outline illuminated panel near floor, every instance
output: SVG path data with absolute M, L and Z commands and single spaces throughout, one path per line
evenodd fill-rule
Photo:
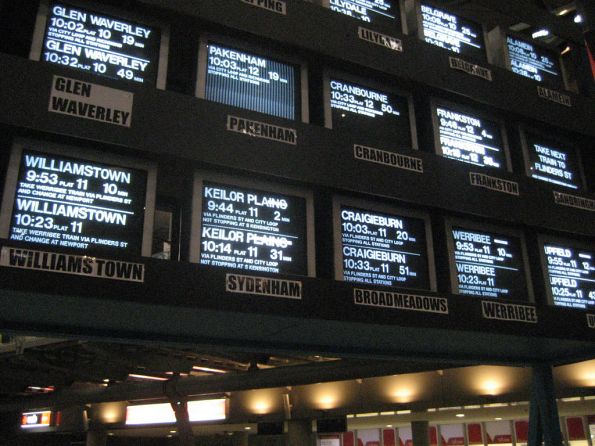
M 27 412 L 22 414 L 21 419 L 21 428 L 26 429 L 30 429 L 41 428 L 50 426 L 52 411 L 39 411 L 37 412 Z
M 139 405 L 128 406 L 126 410 L 126 425 L 137 425 L 175 423 L 176 419 L 174 411 L 169 403 L 163 403 L 161 404 Z M 189 419 L 190 422 L 211 421 L 226 419 L 226 399 L 215 399 L 209 400 L 190 401 L 187 403 Z

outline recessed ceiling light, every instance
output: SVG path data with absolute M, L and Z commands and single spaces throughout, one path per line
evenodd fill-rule
M 574 17 L 574 23 L 581 23 L 583 22 L 583 18 L 582 15 L 578 14 Z
M 463 413 L 459 413 L 455 415 L 456 417 L 461 418 L 465 417 L 465 414 Z
M 549 30 L 545 29 L 540 29 L 532 33 L 532 38 L 535 39 L 548 36 L 550 34 Z

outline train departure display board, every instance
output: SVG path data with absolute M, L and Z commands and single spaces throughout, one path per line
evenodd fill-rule
M 537 81 L 555 85 L 561 84 L 560 70 L 558 57 L 554 52 L 515 37 L 507 36 L 506 41 L 511 69 L 513 72 Z
M 7 238 L 11 240 L 56 248 L 66 248 L 88 252 L 143 254 L 143 241 L 147 232 L 146 221 L 148 178 L 155 174 L 145 170 L 110 163 L 109 156 L 104 154 L 91 158 L 71 152 L 60 153 L 33 148 L 26 144 L 22 150 L 15 150 L 11 162 L 18 161 L 18 173 L 12 198 L 6 195 L 2 213 L 10 216 Z M 105 161 L 97 161 L 101 156 Z M 148 211 L 152 216 L 152 208 Z
M 51 63 L 68 66 L 80 70 L 111 78 L 143 83 L 156 84 L 159 70 L 159 62 L 161 42 L 161 32 L 159 28 L 131 20 L 102 13 L 83 7 L 74 6 L 60 2 L 50 2 L 47 15 L 41 52 L 41 60 Z
M 485 58 L 485 46 L 482 26 L 470 20 L 468 20 L 426 4 L 421 4 L 421 16 L 423 36 L 424 40 L 429 43 L 459 54 L 472 56 L 478 58 Z
M 374 24 L 385 23 L 394 25 L 400 21 L 399 0 L 324 0 L 327 6 L 332 10 L 368 23 Z
M 331 120 L 332 128 L 356 132 L 366 136 L 366 142 L 371 138 L 381 140 L 399 147 L 412 148 L 412 136 L 408 98 L 394 93 L 372 88 L 337 78 L 331 77 L 329 81 Z
M 536 179 L 550 183 L 574 189 L 580 188 L 582 184 L 582 179 L 577 151 L 571 147 L 552 140 L 546 137 L 527 131 L 523 131 L 524 146 L 528 175 Z
M 547 273 L 549 292 L 553 305 L 574 308 L 591 309 L 595 308 L 595 249 L 579 248 L 566 243 L 547 242 L 542 245 L 545 258 L 545 266 Z
M 341 280 L 387 286 L 422 289 L 429 289 L 433 288 L 429 265 L 427 220 L 423 217 L 366 209 L 341 203 L 336 205 L 339 227 L 336 233 L 336 249 L 340 251 L 336 266 L 337 279 Z
M 201 198 L 195 203 L 200 203 L 200 233 L 193 248 L 199 250 L 198 262 L 205 265 L 218 266 L 256 272 L 308 275 L 307 208 L 306 198 L 279 192 L 273 188 L 267 191 L 255 188 L 205 181 L 200 184 Z M 194 216 L 198 217 L 196 208 Z
M 217 102 L 288 119 L 295 119 L 298 113 L 299 103 L 299 92 L 296 88 L 299 84 L 299 74 L 297 66 L 249 52 L 215 43 L 209 41 L 207 48 L 205 98 Z
M 507 165 L 505 150 L 500 123 L 481 117 L 479 114 L 459 111 L 451 107 L 436 105 L 434 109 L 434 115 L 436 146 L 443 156 L 448 158 L 482 167 L 502 168 L 506 169 Z
M 460 226 L 450 226 L 451 258 L 454 258 L 454 283 L 456 287 L 455 291 L 460 294 L 497 298 L 520 300 L 528 300 L 528 291 L 523 253 L 522 242 L 520 238 L 512 235 L 465 228 Z

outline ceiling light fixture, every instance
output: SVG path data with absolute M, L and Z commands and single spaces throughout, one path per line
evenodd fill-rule
M 159 377 L 155 376 L 144 375 L 136 374 L 129 374 L 128 376 L 129 378 L 146 380 L 161 381 L 168 381 L 168 378 Z
M 549 36 L 550 33 L 549 30 L 545 29 L 540 29 L 532 33 L 532 38 L 535 39 L 543 37 Z

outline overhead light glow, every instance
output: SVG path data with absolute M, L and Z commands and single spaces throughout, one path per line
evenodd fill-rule
M 176 419 L 174 411 L 169 403 L 162 403 L 160 404 L 138 405 L 128 406 L 126 409 L 126 425 L 137 425 L 156 424 L 175 423 Z M 188 409 L 189 422 L 209 421 L 222 420 L 226 419 L 225 407 L 226 405 L 226 400 L 224 398 L 207 400 L 189 401 L 187 405 Z
M 558 11 L 557 15 L 559 16 L 563 16 L 567 14 L 572 10 L 568 8 L 565 8 Z
M 545 29 L 540 29 L 532 33 L 532 38 L 535 39 L 548 36 L 550 34 L 549 30 Z
M 574 17 L 574 23 L 578 23 L 577 24 L 584 22 L 583 21 L 582 15 L 578 14 Z
M 358 418 L 362 418 L 378 416 L 378 413 L 376 412 L 371 412 L 369 413 L 360 413 L 356 414 L 357 419 Z
M 465 417 L 465 414 L 463 413 L 459 413 L 455 415 L 457 418 L 461 418 Z

